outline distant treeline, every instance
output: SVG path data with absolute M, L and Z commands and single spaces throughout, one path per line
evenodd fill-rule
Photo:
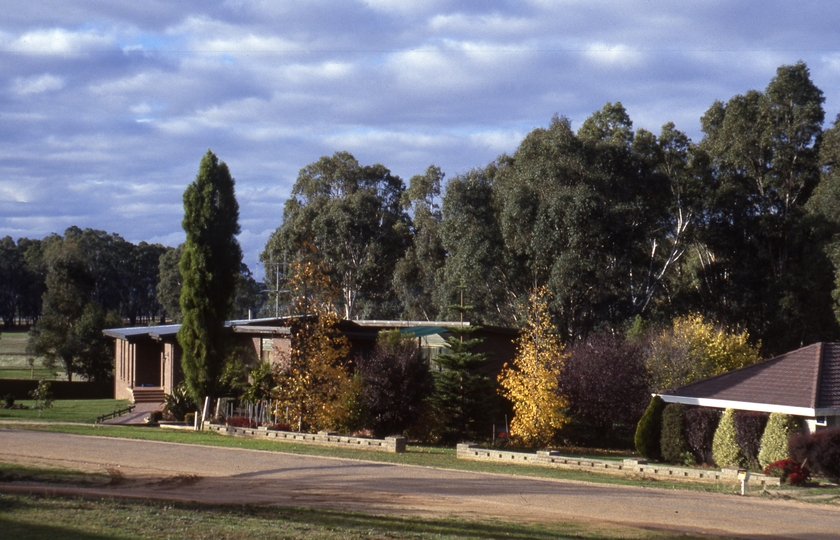
M 321 261 L 341 291 L 341 308 L 346 318 L 452 319 L 456 315 L 448 308 L 464 297 L 478 323 L 516 326 L 521 322 L 522 305 L 530 291 L 545 284 L 552 295 L 550 310 L 558 332 L 566 342 L 576 342 L 600 330 L 622 332 L 637 318 L 664 325 L 681 315 L 697 314 L 728 328 L 746 330 L 766 353 L 777 353 L 819 340 L 839 340 L 840 254 L 840 125 L 824 130 L 823 92 L 812 83 L 805 64 L 781 66 L 765 91 L 752 91 L 712 105 L 702 117 L 703 139 L 694 142 L 668 122 L 658 135 L 634 127 L 621 103 L 609 103 L 589 117 L 575 133 L 568 119 L 556 116 L 548 127 L 532 130 L 512 155 L 502 155 L 487 166 L 453 177 L 444 185 L 442 171 L 433 165 L 406 185 L 382 165 L 363 166 L 345 151 L 303 167 L 284 210 L 283 222 L 270 239 L 261 258 L 270 277 L 283 257 L 304 256 Z
M 44 295 L 52 281 L 52 297 L 58 305 L 70 303 L 84 304 L 93 303 L 106 312 L 114 312 L 128 325 L 146 324 L 155 321 L 180 320 L 178 301 L 181 280 L 178 265 L 180 249 L 142 242 L 136 245 L 123 239 L 120 235 L 92 229 L 81 229 L 75 226 L 67 229 L 63 235 L 52 234 L 42 239 L 21 238 L 16 242 L 10 237 L 0 238 L 0 314 L 5 328 L 36 323 L 42 315 Z M 255 315 L 264 302 L 261 286 L 255 282 L 248 268 L 243 264 L 239 283 L 236 308 L 231 318 L 246 318 L 250 308 Z M 62 306 L 60 312 L 74 311 L 71 306 Z

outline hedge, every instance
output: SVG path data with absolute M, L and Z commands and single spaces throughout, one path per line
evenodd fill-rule
M 795 434 L 790 437 L 789 448 L 791 459 L 800 464 L 806 462 L 813 472 L 823 475 L 836 482 L 840 480 L 840 427 L 824 430 L 809 434 Z
M 689 449 L 694 455 L 696 462 L 701 464 L 711 462 L 711 457 L 712 445 L 714 436 L 720 417 L 720 411 L 716 409 L 704 407 L 692 407 L 685 411 L 684 417 L 686 440 Z
M 660 444 L 662 460 L 669 462 L 680 463 L 684 461 L 686 452 L 689 451 L 685 436 L 684 427 L 684 412 L 685 406 L 681 404 L 673 403 L 667 405 L 664 409 L 662 415 L 662 423 Z
M 761 438 L 768 420 L 769 413 L 764 412 L 742 411 L 736 411 L 734 418 L 736 441 L 745 460 L 745 464 L 754 469 L 760 468 L 758 460 L 758 456 L 760 448 Z
M 651 460 L 657 460 L 661 458 L 660 443 L 660 439 L 662 420 L 662 412 L 665 407 L 665 403 L 660 396 L 656 395 L 652 398 L 647 408 L 643 414 L 637 425 L 634 440 L 635 447 L 641 456 Z
M 758 457 L 759 462 L 762 467 L 767 467 L 773 463 L 784 460 L 789 458 L 788 443 L 791 435 L 800 431 L 799 422 L 795 417 L 782 413 L 777 412 L 770 414 L 768 421 L 761 439 L 761 447 Z

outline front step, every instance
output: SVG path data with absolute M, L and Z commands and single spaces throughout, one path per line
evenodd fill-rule
M 132 389 L 133 397 L 133 401 L 135 404 L 140 403 L 163 403 L 165 399 L 165 393 L 163 387 L 136 387 Z

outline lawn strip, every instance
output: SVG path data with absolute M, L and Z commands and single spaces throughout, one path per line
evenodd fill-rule
M 102 399 L 100 400 L 58 400 L 54 401 L 51 408 L 45 409 L 40 414 L 34 407 L 36 402 L 32 400 L 18 400 L 14 403 L 28 406 L 28 409 L 0 409 L 0 420 L 6 421 L 37 422 L 75 422 L 93 424 L 99 416 L 127 407 L 129 404 L 128 400 Z
M 501 539 L 516 538 L 528 540 L 571 539 L 607 540 L 621 538 L 646 539 L 673 538 L 673 533 L 622 527 L 603 528 L 594 526 L 563 524 L 525 524 L 486 520 L 482 521 L 383 516 L 354 512 L 285 507 L 242 505 L 205 505 L 189 503 L 111 499 L 90 499 L 12 495 L 0 495 L 0 529 L 11 538 L 20 540 L 158 538 L 224 538 L 234 540 L 250 540 L 254 538 L 317 539 L 325 540 L 366 538 L 413 539 Z M 688 539 L 701 537 L 679 535 Z

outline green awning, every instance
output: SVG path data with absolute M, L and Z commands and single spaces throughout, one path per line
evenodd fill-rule
M 438 335 L 450 332 L 447 328 L 436 326 L 417 326 L 413 327 L 400 329 L 400 334 L 410 335 L 417 337 L 423 337 L 431 335 Z

